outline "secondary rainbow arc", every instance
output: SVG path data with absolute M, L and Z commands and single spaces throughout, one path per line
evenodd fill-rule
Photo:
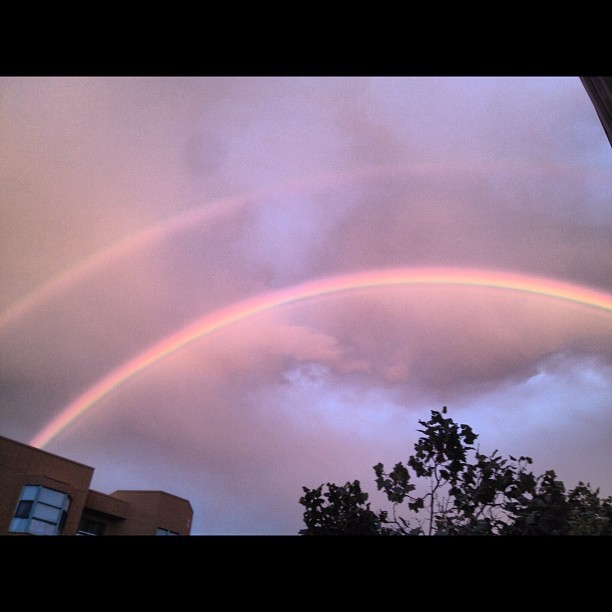
M 74 287 L 85 279 L 122 259 L 127 257 L 174 234 L 199 224 L 217 219 L 238 211 L 251 202 L 288 194 L 294 191 L 312 192 L 344 184 L 349 184 L 363 180 L 372 180 L 382 177 L 425 175 L 442 171 L 447 175 L 454 171 L 463 173 L 474 169 L 474 165 L 467 162 L 454 163 L 441 168 L 439 163 L 402 163 L 377 165 L 304 177 L 266 187 L 252 189 L 245 193 L 212 200 L 194 208 L 178 213 L 155 224 L 135 232 L 69 266 L 0 311 L 0 333 L 26 315 L 40 307 L 47 301 Z M 499 166 L 507 171 L 536 172 L 560 172 L 558 167 L 526 166 L 506 161 L 502 164 L 490 161 L 477 164 L 480 172 L 490 172 Z
M 581 286 L 546 278 L 518 274 L 477 269 L 451 268 L 399 268 L 401 269 L 372 270 L 314 280 L 253 297 L 207 314 L 168 336 L 113 370 L 76 398 L 29 441 L 32 446 L 42 448 L 108 394 L 145 369 L 191 343 L 224 327 L 266 311 L 293 303 L 322 296 L 369 288 L 420 285 L 463 286 L 515 291 L 568 301 L 612 313 L 612 295 Z

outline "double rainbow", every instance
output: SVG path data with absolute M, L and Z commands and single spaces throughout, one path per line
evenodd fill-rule
M 533 294 L 572 302 L 612 313 L 612 295 L 596 291 L 582 286 L 565 283 L 545 278 L 501 272 L 472 269 L 434 268 L 401 268 L 395 269 L 367 271 L 315 280 L 257 296 L 209 313 L 158 342 L 110 372 L 70 403 L 29 442 L 33 447 L 43 447 L 109 393 L 148 367 L 195 341 L 229 325 L 275 308 L 324 296 L 357 290 L 397 286 L 430 285 L 480 287 Z

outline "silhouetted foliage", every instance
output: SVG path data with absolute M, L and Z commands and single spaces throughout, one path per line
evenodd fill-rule
M 548 471 L 537 478 L 528 468 L 533 460 L 526 456 L 502 458 L 495 449 L 491 455 L 482 454 L 474 444 L 478 437 L 468 425 L 455 423 L 447 414 L 445 406 L 441 411 L 432 411 L 430 421 L 419 420 L 421 436 L 414 446 L 415 453 L 408 458 L 406 464 L 398 463 L 388 473 L 381 462 L 373 467 L 378 490 L 383 491 L 392 506 L 392 513 L 371 510 L 367 492 L 363 492 L 359 481 L 348 482 L 343 486 L 328 483 L 315 489 L 303 488 L 304 494 L 298 502 L 305 507 L 304 520 L 306 528 L 300 531 L 300 535 L 612 535 L 612 496 L 602 501 L 598 491 L 581 482 L 569 493 L 553 471 Z M 426 479 L 426 493 L 418 494 L 414 479 Z M 398 514 L 401 507 L 408 510 L 408 518 Z
M 612 535 L 612 498 L 600 499 L 598 489 L 593 491 L 589 484 L 580 483 L 572 490 L 566 493 L 564 484 L 556 478 L 555 471 L 547 471 L 539 480 L 535 493 L 517 517 L 514 523 L 506 528 L 504 533 L 515 535 Z
M 342 487 L 327 483 L 328 492 L 322 493 L 323 485 L 319 488 L 310 490 L 304 487 L 305 495 L 300 499 L 300 503 L 306 507 L 304 514 L 305 529 L 299 533 L 303 535 L 386 535 L 387 529 L 383 526 L 387 518 L 385 512 L 376 513 L 370 510 L 370 504 L 366 503 L 369 495 L 361 490 L 360 484 L 357 480 L 352 483 L 348 482 Z

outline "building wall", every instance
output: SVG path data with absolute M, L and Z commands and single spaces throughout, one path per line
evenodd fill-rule
M 126 519 L 129 515 L 130 508 L 127 502 L 113 496 L 104 494 L 93 490 L 89 490 L 86 502 L 86 510 L 108 515 L 118 519 Z
M 89 489 L 94 470 L 90 467 L 7 438 L 0 436 L 0 535 L 9 534 L 9 529 L 24 485 L 40 485 L 66 493 L 72 498 L 62 535 L 76 535 L 82 518 L 94 520 L 105 524 L 105 535 L 155 535 L 159 527 L 181 535 L 189 535 L 193 513 L 190 503 L 186 500 L 162 491 L 141 491 L 121 490 L 108 495 Z
M 63 534 L 68 535 L 76 534 L 81 516 L 87 497 L 94 469 L 84 465 L 0 436 L 0 534 L 7 534 L 23 487 L 25 484 L 45 486 L 69 494 L 71 501 Z
M 193 513 L 190 503 L 186 500 L 161 491 L 132 491 L 120 490 L 111 494 L 111 496 L 128 502 L 130 507 L 129 516 L 123 524 L 117 524 L 107 533 L 117 535 L 123 535 L 128 534 L 139 535 L 156 534 L 158 527 L 182 535 L 189 535 Z
M 113 531 L 113 526 L 119 523 L 123 523 L 129 515 L 130 508 L 128 503 L 105 494 L 90 490 L 88 494 L 85 506 L 82 515 L 82 528 L 84 532 L 78 531 L 82 534 L 90 534 L 92 529 L 101 531 L 96 531 L 96 535 L 107 535 Z

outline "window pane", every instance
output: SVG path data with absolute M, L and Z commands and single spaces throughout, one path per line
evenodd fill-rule
M 28 528 L 29 520 L 21 518 L 14 518 L 10 524 L 9 531 L 14 532 L 27 532 Z
M 56 531 L 56 526 L 52 524 L 32 519 L 30 522 L 29 532 L 33 534 L 40 535 L 55 535 Z
M 61 509 L 38 502 L 34 508 L 33 517 L 44 520 L 49 521 L 55 524 L 59 522 L 60 515 L 62 511 Z
M 79 528 L 78 535 L 85 535 L 98 536 L 103 535 L 105 526 L 105 524 L 101 522 L 88 519 L 82 519 Z
M 33 503 L 32 501 L 19 501 L 15 514 L 15 518 L 25 519 L 29 518 Z
M 31 485 L 24 485 L 20 499 L 23 500 L 32 500 L 36 499 L 36 495 L 40 487 Z
M 64 501 L 67 496 L 66 494 L 45 487 L 41 487 L 41 489 L 38 500 L 45 503 L 49 505 L 55 506 L 59 508 L 62 508 Z

